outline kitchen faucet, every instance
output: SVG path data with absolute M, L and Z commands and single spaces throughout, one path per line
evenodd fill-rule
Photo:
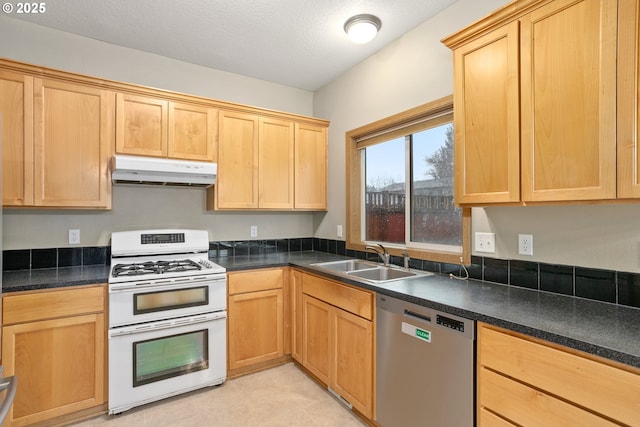
M 366 245 L 365 250 L 369 250 L 374 252 L 382 259 L 384 266 L 389 266 L 389 264 L 390 256 L 387 250 L 383 245 L 379 244 L 377 244 L 381 249 L 381 250 L 373 246 L 367 246 Z
M 406 251 L 402 253 L 404 264 L 404 268 L 405 270 L 409 270 L 409 265 L 410 257 L 407 251 Z

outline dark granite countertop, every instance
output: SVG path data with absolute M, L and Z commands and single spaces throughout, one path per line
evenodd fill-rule
M 2 293 L 30 290 L 37 290 L 62 287 L 107 283 L 110 269 L 109 265 L 91 265 L 85 266 L 57 268 L 35 269 L 30 270 L 4 271 L 2 274 Z
M 379 285 L 368 284 L 323 272 L 327 276 L 356 286 L 460 316 L 506 328 L 629 365 L 640 368 L 640 309 L 522 288 L 472 280 L 456 280 L 444 275 L 435 275 L 407 280 L 394 281 Z M 3 292 L 7 292 L 98 283 L 106 283 L 109 272 L 109 266 L 85 266 L 77 267 L 9 272 L 3 272 Z M 212 259 L 230 271 L 293 265 L 303 270 L 321 273 L 310 264 L 349 258 L 322 252 L 310 251 Z
M 467 318 L 492 324 L 629 365 L 640 368 L 640 309 L 552 293 L 474 280 L 457 280 L 444 275 L 435 275 L 407 280 L 398 280 L 379 285 L 367 284 L 331 274 L 324 270 L 323 274 L 341 281 L 383 294 Z M 313 263 L 349 258 L 342 256 L 313 251 L 306 252 L 257 256 L 243 256 L 215 260 L 230 271 L 264 267 L 292 265 L 311 272 L 322 272 L 312 267 Z

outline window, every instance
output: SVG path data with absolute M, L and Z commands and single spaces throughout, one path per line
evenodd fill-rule
M 454 203 L 453 126 L 452 99 L 447 97 L 348 132 L 347 179 L 348 187 L 347 248 L 361 250 L 368 244 L 382 243 L 394 256 L 406 251 L 413 257 L 443 262 L 470 263 L 469 237 L 470 223 L 470 208 L 458 208 Z

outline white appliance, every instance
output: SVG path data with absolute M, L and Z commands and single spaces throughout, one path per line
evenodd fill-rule
M 222 384 L 226 379 L 226 270 L 208 259 L 209 238 L 207 231 L 170 229 L 116 232 L 112 234 L 111 270 L 109 280 L 109 393 L 108 414 L 118 414 L 134 407 L 203 387 Z
M 138 184 L 174 186 L 208 187 L 216 183 L 217 163 L 184 160 L 122 155 L 115 155 L 112 159 L 112 183 L 117 184 Z

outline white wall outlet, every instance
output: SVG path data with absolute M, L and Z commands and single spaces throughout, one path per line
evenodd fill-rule
M 80 244 L 80 230 L 78 229 L 69 229 L 68 232 L 68 243 L 71 244 Z
M 518 254 L 523 255 L 533 256 L 533 234 L 518 234 Z
M 258 235 L 258 227 L 256 225 L 252 225 L 250 228 L 250 236 L 253 237 L 257 237 Z
M 495 233 L 477 232 L 475 234 L 475 252 L 491 253 L 495 253 Z
M 343 229 L 342 225 L 337 225 L 337 237 L 343 237 Z

